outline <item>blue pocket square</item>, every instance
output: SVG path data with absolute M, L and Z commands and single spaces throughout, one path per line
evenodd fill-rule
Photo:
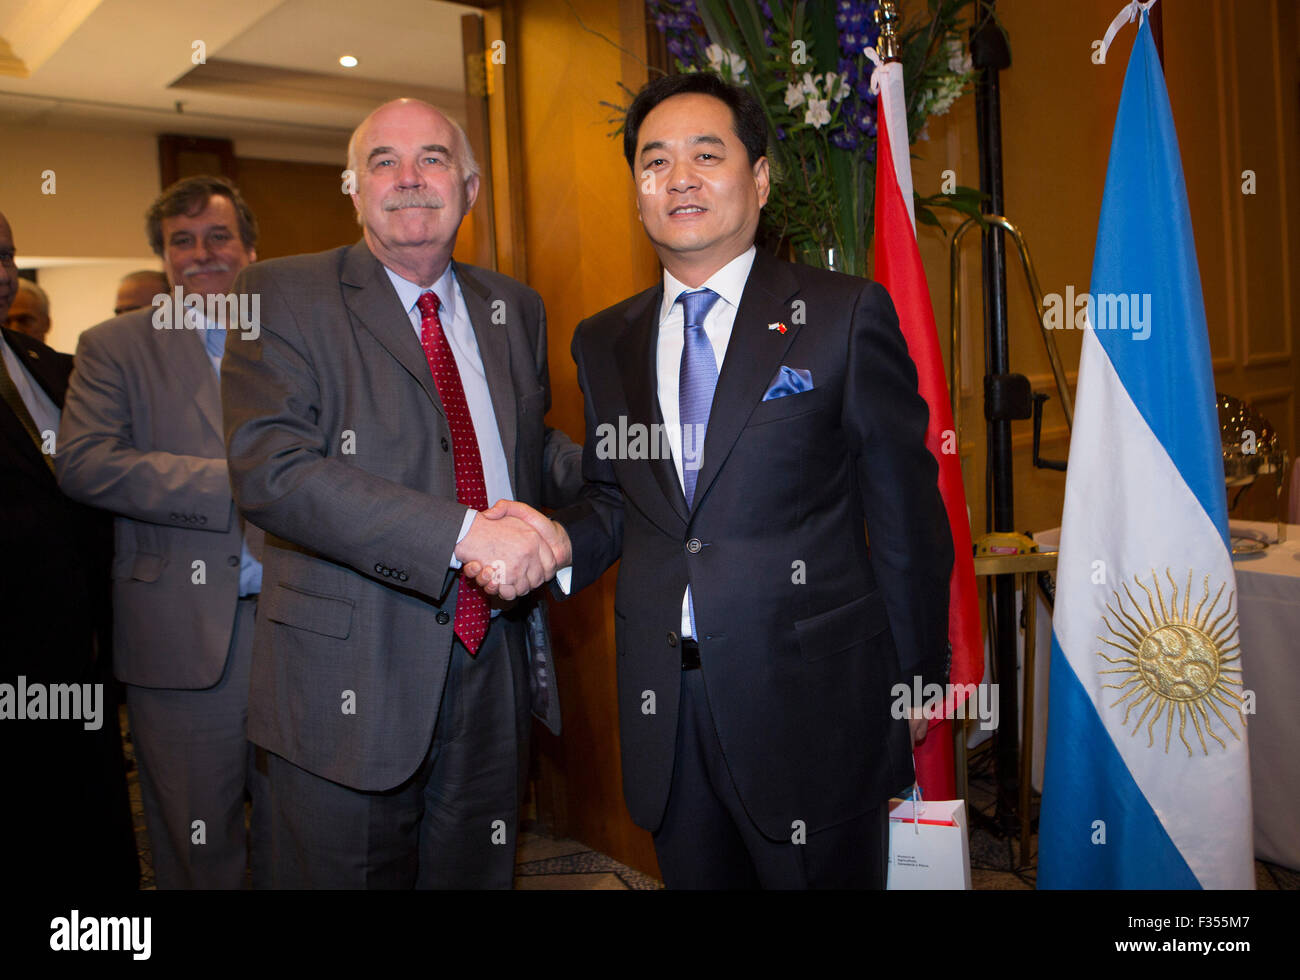
M 782 365 L 777 372 L 762 400 L 767 401 L 813 390 L 812 376 L 810 370 L 792 368 L 786 365 Z

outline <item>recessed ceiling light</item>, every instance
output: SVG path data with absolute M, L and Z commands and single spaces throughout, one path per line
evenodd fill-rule
M 344 55 L 339 58 L 340 65 L 346 68 L 350 68 L 355 67 L 358 63 L 357 58 L 350 55 Z

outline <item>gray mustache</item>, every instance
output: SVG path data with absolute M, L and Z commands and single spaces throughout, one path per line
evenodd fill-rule
M 390 211 L 408 208 L 422 208 L 437 209 L 443 207 L 443 202 L 437 195 L 423 194 L 412 191 L 395 194 L 383 202 L 383 210 Z
M 230 271 L 229 266 L 224 264 L 216 265 L 211 264 L 205 266 L 196 264 L 184 269 L 181 274 L 183 277 L 201 273 L 227 272 Z

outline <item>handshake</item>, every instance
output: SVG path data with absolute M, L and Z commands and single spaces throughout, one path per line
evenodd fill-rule
M 488 594 L 510 601 L 531 591 L 554 577 L 556 570 L 571 564 L 572 555 L 570 542 L 564 528 L 527 505 L 516 501 L 499 500 L 489 509 L 479 512 L 466 535 L 455 548 L 455 557 L 463 563 L 462 570 L 466 578 L 471 579 Z

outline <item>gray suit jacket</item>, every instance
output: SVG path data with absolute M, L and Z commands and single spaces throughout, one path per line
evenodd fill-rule
M 219 385 L 201 339 L 192 329 L 157 330 L 149 308 L 108 320 L 81 335 L 61 420 L 55 463 L 59 486 L 68 497 L 116 514 L 113 568 L 114 672 L 124 682 L 149 687 L 195 689 L 210 687 L 220 679 L 228 656 L 238 594 L 243 521 L 235 510 L 222 439 Z M 260 555 L 262 534 L 253 526 L 246 528 L 251 553 Z
M 273 260 L 244 269 L 236 289 L 260 305 L 259 337 L 228 341 L 222 374 L 227 447 L 236 499 L 244 515 L 267 531 L 263 594 L 255 640 L 249 728 L 250 739 L 313 773 L 360 790 L 385 790 L 401 783 L 416 770 L 431 743 L 452 643 L 458 576 L 447 567 L 466 511 L 456 498 L 450 431 L 424 353 L 383 267 L 363 242 L 326 252 Z M 576 499 L 581 485 L 581 448 L 543 423 L 550 399 L 544 308 L 538 293 L 505 276 L 457 263 L 455 270 L 478 342 L 516 499 L 535 505 L 559 506 Z M 546 635 L 534 598 L 501 615 L 495 629 L 517 651 Z M 553 668 L 546 650 L 533 649 L 534 695 L 550 699 L 533 710 L 559 727 Z

